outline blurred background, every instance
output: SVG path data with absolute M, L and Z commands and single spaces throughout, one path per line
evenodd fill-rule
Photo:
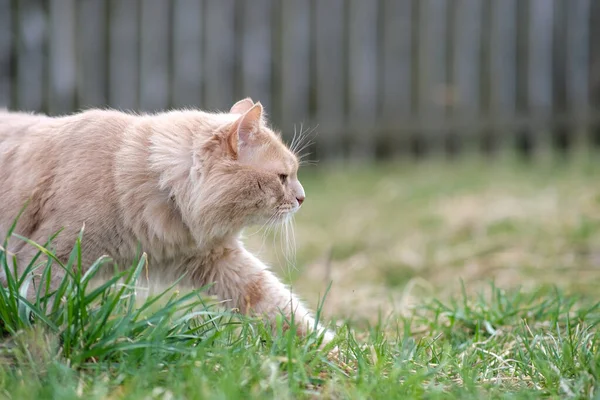
M 0 107 L 60 114 L 93 107 L 112 107 L 123 110 L 150 111 L 186 107 L 226 111 L 236 101 L 248 95 L 264 104 L 273 124 L 289 141 L 299 129 L 312 131 L 311 159 L 320 161 L 317 168 L 302 168 L 300 175 L 308 196 L 296 219 L 296 246 L 287 246 L 293 236 L 250 229 L 247 233 L 249 246 L 293 284 L 313 308 L 333 281 L 324 310 L 327 315 L 376 320 L 380 311 L 401 313 L 424 296 L 449 296 L 482 288 L 489 279 L 504 288 L 556 285 L 596 298 L 600 280 L 600 170 L 593 151 L 600 143 L 600 0 L 44 0 L 0 0 Z
M 440 152 L 455 154 L 471 145 L 488 152 L 503 146 L 514 146 L 527 155 L 540 145 L 562 148 L 600 142 L 595 110 L 600 104 L 600 0 L 170 0 L 0 0 L 0 106 L 58 114 L 91 107 L 114 107 L 119 109 L 150 111 L 181 107 L 225 110 L 238 99 L 248 96 L 265 104 L 274 124 L 289 138 L 295 129 L 319 127 L 312 153 L 319 159 L 370 159 Z

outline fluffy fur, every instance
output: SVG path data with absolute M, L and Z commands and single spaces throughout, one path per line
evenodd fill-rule
M 304 197 L 304 191 L 297 177 L 298 159 L 266 124 L 262 106 L 247 98 L 235 104 L 228 113 L 210 113 L 192 110 L 174 111 L 152 115 L 135 115 L 109 110 L 91 110 L 68 116 L 54 118 L 38 115 L 0 111 L 0 241 L 4 241 L 9 226 L 27 201 L 28 205 L 18 222 L 16 232 L 41 244 L 60 228 L 64 229 L 53 243 L 57 256 L 63 260 L 67 259 L 79 230 L 85 225 L 82 247 L 83 265 L 89 265 L 100 256 L 108 255 L 119 265 L 129 265 L 140 247 L 148 254 L 151 279 L 165 283 L 187 273 L 186 281 L 192 288 L 212 284 L 210 291 L 231 307 L 244 312 L 263 314 L 271 320 L 282 310 L 289 318 L 293 312 L 301 334 L 314 326 L 314 320 L 303 306 L 264 264 L 246 250 L 239 239 L 240 231 L 249 225 L 283 221 L 299 209 Z M 18 265 L 27 265 L 35 253 L 33 248 L 11 237 L 7 250 L 17 255 Z M 61 279 L 61 271 L 55 268 L 53 272 L 54 283 Z

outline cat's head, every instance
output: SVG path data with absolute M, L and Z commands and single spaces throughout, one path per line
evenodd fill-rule
M 280 136 L 268 127 L 262 105 L 248 98 L 235 103 L 230 110 L 230 117 L 227 123 L 220 127 L 216 136 L 219 142 L 219 154 L 205 182 L 210 193 L 209 204 L 217 208 L 224 221 L 231 222 L 238 226 L 284 222 L 300 208 L 305 199 L 304 189 L 298 178 L 299 161 L 297 157 L 283 142 Z

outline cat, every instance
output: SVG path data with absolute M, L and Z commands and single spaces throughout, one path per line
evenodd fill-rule
M 289 319 L 294 315 L 298 334 L 304 335 L 314 328 L 323 333 L 324 344 L 332 340 L 333 333 L 317 324 L 305 306 L 261 261 L 244 248 L 240 235 L 243 228 L 253 225 L 284 221 L 299 210 L 306 195 L 297 175 L 299 165 L 298 158 L 269 127 L 262 104 L 247 98 L 236 102 L 227 113 L 212 113 L 195 110 L 181 110 L 141 115 L 111 110 L 92 109 L 72 115 L 57 117 L 5 111 L 0 111 L 0 243 L 4 242 L 7 230 L 27 201 L 27 206 L 17 223 L 15 232 L 38 243 L 45 243 L 52 234 L 63 229 L 53 243 L 56 256 L 63 261 L 67 260 L 79 231 L 85 226 L 82 247 L 83 266 L 90 265 L 99 257 L 108 254 L 117 265 L 130 266 L 140 246 L 148 256 L 150 279 L 169 283 L 184 274 L 186 284 L 195 289 L 212 283 L 208 292 L 242 313 L 264 316 L 272 323 L 281 312 Z M 9 238 L 7 252 L 15 255 L 20 266 L 27 265 L 37 251 L 16 238 Z M 62 271 L 54 268 L 52 280 L 55 286 L 62 278 Z

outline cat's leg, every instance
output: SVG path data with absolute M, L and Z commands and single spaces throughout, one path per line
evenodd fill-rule
M 192 274 L 197 277 L 196 285 L 201 285 L 213 283 L 208 293 L 215 295 L 221 300 L 226 301 L 229 307 L 236 309 L 243 313 L 264 316 L 274 325 L 276 318 L 283 313 L 288 321 L 293 320 L 298 334 L 303 335 L 315 328 L 315 320 L 311 314 L 298 298 L 269 270 L 267 266 L 243 248 L 230 250 L 214 264 L 204 268 L 201 274 Z M 324 345 L 333 339 L 334 334 L 317 324 L 316 329 L 324 333 Z

